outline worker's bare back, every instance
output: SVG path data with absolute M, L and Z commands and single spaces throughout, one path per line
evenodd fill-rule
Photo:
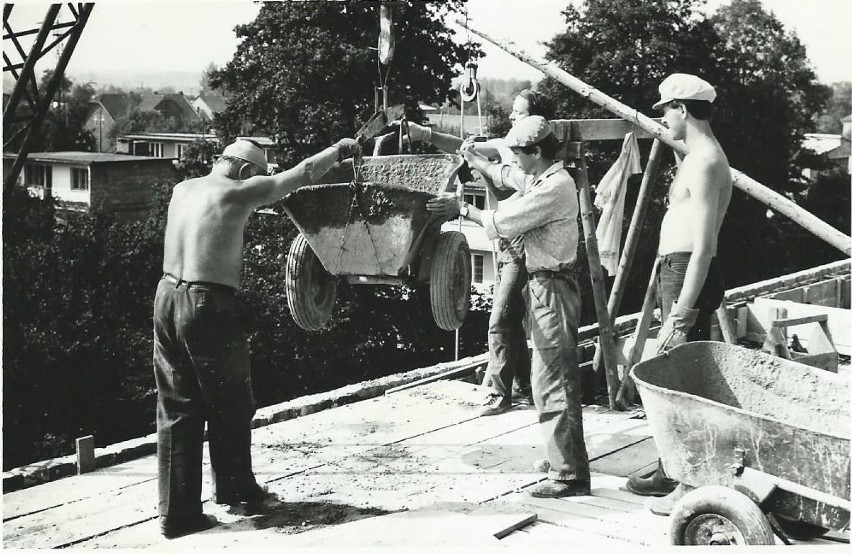
M 663 255 L 675 252 L 690 252 L 703 251 L 712 256 L 716 253 L 717 238 L 731 197 L 732 183 L 729 164 L 724 153 L 715 140 L 710 140 L 693 147 L 689 154 L 685 156 L 670 188 L 668 209 L 662 221 L 658 254 Z
M 242 183 L 214 174 L 182 182 L 175 187 L 169 209 L 165 238 L 163 271 L 187 281 L 201 281 L 221 284 L 238 288 L 240 274 L 245 226 L 253 207 L 239 201 L 237 188 Z

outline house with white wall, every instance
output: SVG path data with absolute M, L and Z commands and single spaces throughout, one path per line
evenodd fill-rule
M 58 208 L 73 211 L 84 211 L 96 206 L 130 219 L 145 215 L 153 197 L 153 184 L 176 181 L 175 166 L 170 159 L 126 155 L 120 154 L 67 151 L 63 152 L 42 152 L 29 154 L 18 180 L 19 185 L 26 187 L 32 195 L 44 198 L 47 194 L 56 199 Z M 4 152 L 4 173 L 11 167 L 17 157 L 16 153 Z
M 168 133 L 147 132 L 123 135 L 117 138 L 116 153 L 158 158 L 179 159 L 183 157 L 186 147 L 196 141 L 210 141 L 220 145 L 220 140 L 217 135 L 209 133 Z

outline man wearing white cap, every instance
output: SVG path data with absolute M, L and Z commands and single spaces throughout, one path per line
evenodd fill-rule
M 169 539 L 214 526 L 217 520 L 202 513 L 201 499 L 203 436 L 206 419 L 207 425 L 214 499 L 217 503 L 235 505 L 243 502 L 256 506 L 275 498 L 256 482 L 251 466 L 250 427 L 255 408 L 251 385 L 247 336 L 240 323 L 241 304 L 236 294 L 239 285 L 245 224 L 256 208 L 275 202 L 302 185 L 312 184 L 334 164 L 355 152 L 357 145 L 353 139 L 345 139 L 275 176 L 267 176 L 267 161 L 263 150 L 250 141 L 238 140 L 226 147 L 207 176 L 186 180 L 174 186 L 165 233 L 163 272 L 154 300 L 154 369 L 158 393 L 157 414 L 160 530 Z
M 489 318 L 488 339 L 489 359 L 483 383 L 487 385 L 488 391 L 480 414 L 485 416 L 498 415 L 510 409 L 514 397 L 525 403 L 530 404 L 530 358 L 523 321 L 525 312 L 524 289 L 527 279 L 524 257 L 523 236 L 518 236 L 510 239 L 501 237 L 498 242 L 497 261 L 497 282 L 493 292 L 493 307 Z M 456 153 L 463 143 L 462 139 L 411 122 L 408 127 L 412 141 L 423 141 L 449 153 Z M 531 115 L 542 115 L 542 102 L 540 94 L 530 89 L 524 89 L 515 96 L 509 118 L 514 123 Z M 502 137 L 484 142 L 475 142 L 468 146 L 472 151 L 490 159 L 500 159 L 504 162 L 509 162 L 515 158 Z M 489 179 L 484 180 L 489 193 L 498 201 L 510 200 L 515 190 L 502 191 L 495 188 Z
M 710 339 L 711 316 L 723 300 L 725 287 L 716 259 L 717 239 L 732 194 L 732 182 L 729 163 L 711 128 L 709 119 L 716 92 L 710 84 L 694 75 L 678 73 L 669 76 L 659 86 L 661 99 L 652 107 L 663 112 L 663 119 L 674 139 L 684 140 L 689 152 L 682 160 L 669 190 L 667 211 L 662 221 L 658 251 L 658 301 L 662 314 L 663 325 L 658 336 L 658 354 L 688 341 Z M 678 482 L 668 477 L 661 463 L 649 478 L 630 477 L 625 487 L 633 493 L 648 496 L 669 496 L 651 504 L 652 512 L 666 514 L 684 489 L 682 485 L 675 494 Z
M 529 492 L 535 497 L 566 497 L 590 494 L 589 463 L 583 433 L 581 402 L 581 381 L 576 351 L 581 302 L 574 271 L 579 235 L 577 223 L 579 208 L 575 183 L 562 164 L 555 161 L 558 144 L 547 121 L 542 116 L 529 116 L 517 121 L 505 138 L 515 157 L 514 164 L 494 163 L 471 152 L 469 140 L 462 146 L 462 153 L 469 164 L 499 187 L 517 190 L 521 194 L 509 202 L 499 203 L 497 210 L 480 210 L 454 198 L 437 198 L 427 202 L 427 208 L 448 220 L 459 215 L 483 226 L 489 239 L 506 238 L 523 235 L 529 291 L 530 332 L 533 344 L 531 378 L 532 392 L 545 442 L 545 451 L 550 467 L 547 479 Z

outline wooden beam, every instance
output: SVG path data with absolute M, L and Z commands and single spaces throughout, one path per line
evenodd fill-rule
M 616 402 L 617 392 L 620 384 L 617 371 L 618 360 L 612 324 L 607 309 L 607 301 L 603 271 L 601 266 L 595 230 L 595 223 L 594 210 L 589 190 L 588 177 L 585 159 L 581 154 L 578 160 L 577 179 L 576 183 L 580 202 L 581 219 L 583 227 L 594 300 L 599 327 L 599 339 L 605 366 L 609 403 L 610 409 L 618 409 Z
M 633 132 L 637 139 L 651 139 L 655 137 L 644 129 L 623 119 L 584 119 L 576 120 L 556 119 L 549 122 L 557 139 L 561 142 L 568 140 L 571 132 L 583 137 L 583 141 L 600 141 L 623 140 L 626 133 Z M 651 120 L 659 124 L 662 119 L 656 118 Z
M 537 59 L 523 52 L 511 43 L 493 38 L 469 26 L 465 21 L 458 19 L 456 23 L 552 78 L 621 118 L 636 125 L 667 144 L 680 153 L 687 154 L 688 150 L 684 142 L 674 139 L 669 130 L 638 111 L 625 105 L 573 76 L 555 65 Z M 786 216 L 848 256 L 852 255 L 852 238 L 811 214 L 790 200 L 735 169 L 731 168 L 733 185 L 766 205 L 771 209 Z

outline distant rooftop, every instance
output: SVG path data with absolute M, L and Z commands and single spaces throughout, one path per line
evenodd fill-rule
M 218 137 L 214 134 L 198 133 L 158 133 L 153 132 L 149 133 L 138 133 L 123 135 L 119 139 L 146 140 L 175 141 L 198 140 L 219 141 Z
M 27 161 L 39 162 L 84 164 L 118 162 L 134 162 L 156 160 L 166 161 L 171 163 L 171 159 L 145 156 L 138 156 L 123 154 L 90 152 L 72 151 L 62 151 L 58 152 L 44 152 L 30 153 L 27 157 Z M 7 159 L 15 159 L 18 154 L 13 152 L 4 152 L 3 157 Z

